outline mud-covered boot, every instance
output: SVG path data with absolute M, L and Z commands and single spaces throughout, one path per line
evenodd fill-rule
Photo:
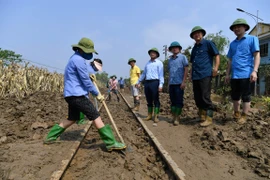
M 176 126 L 178 126 L 180 122 L 180 116 L 182 112 L 182 108 L 176 108 L 175 113 L 176 118 L 175 119 L 173 124 Z
M 147 121 L 149 120 L 152 120 L 153 111 L 153 107 L 148 107 L 148 116 L 145 118 L 143 119 Z
M 134 103 L 134 108 L 133 106 L 132 110 L 137 111 L 139 111 L 140 105 L 140 101 L 139 100 L 135 100 Z
M 212 110 L 207 110 L 206 116 L 206 120 L 200 124 L 203 128 L 204 127 L 208 126 L 212 124 L 213 112 Z
M 83 113 L 81 111 L 80 114 L 80 119 L 76 122 L 79 126 L 80 125 L 86 124 L 85 117 Z
M 51 129 L 46 137 L 44 141 L 44 144 L 50 144 L 56 142 L 57 138 L 65 131 L 65 128 L 62 127 L 57 124 L 55 124 Z
M 204 122 L 206 119 L 207 115 L 207 111 L 203 109 L 201 109 L 200 120 L 200 121 Z
M 158 123 L 159 121 L 158 117 L 159 113 L 159 110 L 161 110 L 157 107 L 155 107 L 154 114 L 154 123 Z
M 241 125 L 246 123 L 247 121 L 247 116 L 243 111 L 241 115 L 242 116 L 238 119 L 237 123 Z
M 171 111 L 172 117 L 170 121 L 169 119 L 169 123 L 173 123 L 174 122 L 176 118 L 175 113 L 175 106 L 171 106 Z
M 136 111 L 139 111 L 140 107 L 140 104 L 137 104 L 135 108 L 132 110 Z
M 235 111 L 233 117 L 235 120 L 239 121 L 239 120 L 241 117 L 241 115 L 239 111 Z
M 116 141 L 116 140 L 113 134 L 111 127 L 109 125 L 105 125 L 105 126 L 99 129 L 98 130 L 100 136 L 103 141 L 106 145 L 106 147 L 108 151 L 117 150 L 122 150 L 126 148 L 126 145 L 122 143 Z

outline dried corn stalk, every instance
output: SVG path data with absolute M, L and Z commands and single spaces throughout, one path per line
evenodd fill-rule
M 26 63 L 22 65 L 18 64 L 12 64 L 8 66 L 4 66 L 3 62 L 4 61 L 0 60 L 0 97 L 6 97 L 15 96 L 20 98 L 33 93 L 37 91 L 62 92 L 64 84 L 63 81 L 63 74 L 57 73 L 56 72 L 52 73 L 46 69 L 40 68 L 34 66 L 30 66 Z

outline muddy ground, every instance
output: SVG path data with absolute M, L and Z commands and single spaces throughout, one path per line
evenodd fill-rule
M 214 116 L 214 124 L 206 128 L 199 127 L 199 123 L 196 119 L 197 115 L 197 110 L 190 87 L 185 94 L 185 106 L 181 117 L 182 121 L 179 126 L 174 126 L 169 122 L 171 118 L 170 111 L 170 102 L 168 94 L 160 94 L 161 105 L 160 122 L 155 126 L 151 121 L 146 123 L 152 132 L 156 135 L 163 146 L 168 151 L 179 166 L 185 173 L 188 179 L 239 179 L 251 180 L 258 179 L 270 179 L 270 113 L 264 110 L 252 109 L 249 115 L 249 121 L 244 125 L 238 125 L 232 118 L 232 105 L 228 102 L 231 100 L 215 95 L 211 97 L 218 110 Z M 147 110 L 145 98 L 142 92 L 142 104 L 139 114 L 142 118 L 146 116 Z M 132 98 L 128 92 L 125 95 L 132 105 Z
M 132 179 L 136 180 L 161 179 L 174 179 L 172 174 L 168 169 L 161 159 L 149 138 L 145 133 L 141 125 L 136 120 L 126 104 L 122 100 L 119 104 L 114 96 L 111 101 L 107 103 L 111 113 L 119 130 L 119 131 L 128 147 L 128 148 L 125 152 L 125 156 L 121 153 L 117 152 L 107 153 L 106 149 L 99 136 L 96 129 L 92 126 L 86 138 L 83 142 L 78 152 L 70 165 L 70 166 L 63 179 L 99 179 L 128 180 Z M 108 116 L 104 108 L 101 111 L 101 116 L 106 123 L 111 124 Z
M 63 98 L 62 93 L 58 93 L 38 92 L 20 100 L 16 98 L 1 99 L 0 102 L 0 179 L 12 179 L 16 180 L 23 179 L 27 180 L 38 179 L 49 179 L 51 175 L 61 164 L 61 160 L 66 159 L 70 155 L 65 153 L 73 144 L 72 142 L 78 138 L 82 129 L 83 129 L 84 125 L 76 125 L 62 134 L 61 138 L 63 142 L 59 144 L 49 145 L 43 145 L 43 140 L 50 128 L 56 123 L 58 123 L 67 116 L 67 105 Z
M 186 91 L 185 107 L 183 112 L 181 124 L 176 127 L 169 123 L 170 118 L 168 94 L 161 94 L 161 121 L 157 126 L 153 126 L 153 122 L 146 122 L 147 125 L 178 165 L 185 173 L 188 180 L 206 179 L 255 180 L 262 180 L 269 179 L 270 172 L 269 163 L 270 156 L 269 137 L 269 130 L 270 116 L 269 112 L 252 109 L 248 123 L 242 126 L 235 123 L 232 119 L 231 105 L 226 100 L 218 97 L 212 97 L 221 111 L 215 114 L 213 126 L 201 128 L 195 118 L 197 111 L 190 91 Z M 42 140 L 54 123 L 58 123 L 62 119 L 66 118 L 67 112 L 67 106 L 61 93 L 38 92 L 20 100 L 14 98 L 0 99 L 0 179 L 25 179 L 29 180 L 36 179 L 49 179 L 51 175 L 61 164 L 61 160 L 66 159 L 70 154 L 66 154 L 83 129 L 85 125 L 74 125 L 61 136 L 62 144 L 43 145 Z M 132 121 L 132 115 L 122 103 L 112 102 L 109 106 L 113 116 L 117 123 L 124 138 L 132 151 L 127 153 L 127 157 L 123 158 L 122 154 L 105 152 L 95 128 L 91 130 L 80 152 L 82 159 L 77 158 L 71 165 L 71 171 L 66 174 L 66 179 L 83 179 L 76 177 L 97 178 L 101 173 L 102 178 L 113 179 L 119 178 L 126 179 L 133 177 L 139 179 L 143 177 L 151 179 L 159 177 L 166 179 L 170 176 L 153 147 L 149 145 L 148 140 L 138 124 Z M 142 103 L 139 115 L 145 118 L 147 111 L 145 99 L 142 95 Z M 128 100 L 132 102 L 131 94 L 125 94 Z M 105 122 L 109 122 L 107 116 L 102 112 Z M 104 171 L 104 167 L 115 170 L 109 171 Z M 101 160 L 97 162 L 98 154 L 102 156 Z M 81 170 L 89 170 L 84 173 L 80 174 Z

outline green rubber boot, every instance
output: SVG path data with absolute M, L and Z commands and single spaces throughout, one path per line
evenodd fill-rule
M 170 123 L 173 123 L 175 120 L 176 119 L 175 110 L 176 107 L 175 106 L 171 106 L 171 107 L 172 120 L 170 120 Z
M 180 116 L 182 112 L 182 108 L 178 108 L 178 106 L 175 110 L 175 115 L 176 117 L 174 123 L 175 126 L 178 126 L 180 122 Z
M 155 107 L 154 114 L 154 122 L 156 123 L 160 122 L 159 121 L 158 117 L 160 108 L 159 107 Z
M 126 145 L 122 143 L 117 142 L 113 134 L 111 127 L 109 125 L 105 125 L 105 126 L 99 129 L 98 130 L 100 136 L 103 141 L 106 145 L 106 147 L 108 151 L 117 150 L 122 150 L 126 148 Z
M 148 107 L 148 116 L 145 118 L 143 119 L 147 121 L 152 119 L 153 109 L 153 107 Z
M 80 113 L 80 118 L 76 123 L 79 125 L 86 124 L 85 117 L 83 113 L 81 111 Z
M 57 124 L 55 124 L 50 131 L 47 136 L 45 140 L 44 139 L 44 144 L 50 144 L 56 142 L 57 138 L 66 130 L 62 127 L 61 127 Z

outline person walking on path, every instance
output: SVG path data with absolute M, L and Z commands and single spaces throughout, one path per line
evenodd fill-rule
M 124 91 L 125 81 L 121 76 L 119 80 L 120 91 L 123 93 Z
M 217 75 L 220 62 L 219 52 L 215 45 L 212 41 L 207 40 L 203 38 L 207 32 L 199 26 L 195 26 L 190 33 L 190 37 L 195 40 L 195 44 L 192 50 L 191 55 L 191 59 L 192 67 L 190 71 L 191 77 L 193 83 L 193 87 L 194 97 L 196 105 L 199 109 L 198 114 L 202 123 L 199 125 L 204 126 L 208 126 L 212 124 L 213 112 L 214 107 L 210 98 L 211 94 L 211 85 L 212 77 L 215 77 Z M 213 69 L 213 59 L 215 56 L 215 65 Z
M 157 58 L 160 56 L 159 52 L 157 48 L 153 48 L 148 51 L 150 58 L 150 59 L 145 66 L 144 70 L 137 83 L 136 82 L 136 87 L 139 88 L 142 81 L 145 80 L 144 89 L 145 94 L 147 102 L 148 110 L 148 116 L 143 120 L 151 120 L 153 115 L 153 110 L 154 112 L 154 121 L 155 123 L 159 122 L 158 115 L 159 115 L 160 105 L 159 96 L 159 92 L 162 92 L 162 90 L 164 82 L 164 76 L 163 63 Z
M 119 99 L 117 87 L 118 85 L 117 77 L 118 76 L 114 75 L 110 77 L 109 84 L 109 100 L 111 100 L 112 93 L 116 95 L 117 97 L 118 102 L 120 102 L 120 97 Z
M 140 77 L 141 72 L 140 68 L 136 65 L 136 60 L 132 58 L 131 57 L 128 61 L 128 63 L 131 67 L 130 72 L 130 77 L 131 91 L 134 101 L 134 107 L 132 109 L 136 111 L 139 111 L 140 105 L 139 93 L 139 89 L 135 86 Z
M 109 125 L 105 125 L 102 120 L 99 113 L 91 102 L 88 97 L 89 92 L 97 98 L 100 102 L 104 101 L 104 97 L 99 93 L 89 77 L 85 60 L 89 60 L 92 59 L 93 55 L 96 51 L 94 48 L 94 43 L 90 39 L 86 38 L 82 38 L 78 44 L 72 46 L 75 53 L 71 56 L 65 69 L 64 78 L 64 97 L 68 105 L 68 119 L 64 120 L 59 124 L 55 124 L 51 129 L 46 137 L 44 141 L 45 144 L 56 142 L 57 138 L 69 127 L 77 121 L 80 117 L 80 112 L 86 115 L 88 119 L 93 121 L 93 123 L 96 127 L 101 138 L 106 145 L 108 151 L 125 149 L 126 147 L 123 143 L 117 142 Z
M 171 104 L 171 110 L 173 117 L 173 123 L 175 126 L 179 125 L 180 120 L 180 116 L 182 112 L 182 109 L 184 105 L 183 99 L 184 97 L 184 91 L 186 84 L 185 85 L 188 72 L 188 61 L 185 55 L 181 54 L 181 52 L 182 48 L 178 41 L 173 41 L 169 47 L 169 51 L 173 54 L 170 58 L 168 62 L 169 80 L 169 92 Z
M 246 34 L 250 27 L 244 19 L 236 19 L 230 27 L 230 30 L 237 36 L 235 40 L 231 42 L 227 56 L 229 60 L 226 73 L 226 83 L 230 82 L 231 86 L 231 97 L 233 101 L 234 114 L 234 118 L 236 119 L 239 124 L 244 124 L 247 120 L 247 114 L 250 108 L 251 94 L 251 83 L 257 82 L 257 75 L 260 62 L 260 56 L 259 41 L 257 37 L 250 35 Z M 241 99 L 243 103 L 243 110 L 240 114 L 240 109 Z

